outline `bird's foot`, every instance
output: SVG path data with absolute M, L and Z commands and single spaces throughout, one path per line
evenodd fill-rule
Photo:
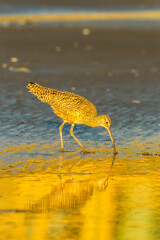
M 114 151 L 114 155 L 117 155 L 119 153 L 116 151 Z
M 91 151 L 84 148 L 82 148 L 82 154 L 93 153 L 95 152 L 93 151 Z
M 61 152 L 65 152 L 65 150 L 62 146 L 59 150 Z

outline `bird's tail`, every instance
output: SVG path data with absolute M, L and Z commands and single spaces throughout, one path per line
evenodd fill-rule
M 46 102 L 50 104 L 51 100 L 55 94 L 55 90 L 38 85 L 40 84 L 30 82 L 27 87 L 29 89 L 29 93 L 30 92 L 36 96 L 38 96 L 36 97 L 42 101 L 42 102 Z

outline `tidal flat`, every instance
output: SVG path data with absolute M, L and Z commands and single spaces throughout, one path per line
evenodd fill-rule
M 106 239 L 110 240 L 119 239 L 151 239 L 155 240 L 160 238 L 159 224 L 160 218 L 160 198 L 159 194 L 160 182 L 159 176 L 160 166 L 160 142 L 159 138 L 160 130 L 160 68 L 160 45 L 160 33 L 159 29 L 141 28 L 103 27 L 67 24 L 53 25 L 41 25 L 33 26 L 29 23 L 25 25 L 12 25 L 0 28 L 0 66 L 1 70 L 0 83 L 1 87 L 0 102 L 0 196 L 0 220 L 1 224 L 0 235 L 2 240 L 11 239 L 46 239 Z M 107 131 L 102 128 L 92 128 L 82 125 L 75 126 L 74 133 L 86 147 L 95 153 L 82 154 L 79 147 L 69 134 L 70 126 L 66 124 L 63 132 L 64 144 L 67 152 L 59 153 L 60 143 L 59 132 L 58 128 L 62 121 L 52 111 L 49 105 L 40 102 L 27 91 L 26 87 L 29 82 L 36 82 L 47 87 L 78 93 L 88 99 L 96 105 L 99 114 L 108 114 L 112 119 L 111 129 L 119 155 L 114 156 L 111 142 Z

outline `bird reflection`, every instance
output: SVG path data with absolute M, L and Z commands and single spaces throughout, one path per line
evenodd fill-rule
M 52 188 L 51 192 L 28 206 L 28 211 L 31 212 L 47 212 L 60 209 L 71 209 L 75 208 L 75 207 L 83 204 L 93 195 L 94 191 L 105 191 L 108 185 L 108 181 L 115 161 L 115 154 L 113 157 L 112 162 L 107 174 L 106 175 L 103 179 L 99 180 L 96 182 L 88 181 L 80 182 L 74 182 L 72 176 L 72 169 L 74 165 L 73 163 L 72 166 L 70 170 L 69 178 L 64 182 L 63 182 L 61 174 L 61 163 L 63 159 L 63 157 L 61 154 L 60 159 L 60 163 L 58 173 L 58 175 L 60 179 L 60 183 Z

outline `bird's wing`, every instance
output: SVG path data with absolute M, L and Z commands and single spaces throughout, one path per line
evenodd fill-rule
M 57 93 L 55 96 L 53 101 L 51 105 L 52 105 L 53 108 L 56 108 L 64 112 L 71 112 L 76 114 L 78 113 L 82 114 L 82 113 L 87 115 L 91 115 L 92 114 L 97 115 L 97 111 L 96 108 L 90 101 L 83 97 L 79 95 L 73 93 L 61 91 L 57 91 Z
M 72 92 L 59 91 L 41 86 L 39 84 L 33 83 L 29 83 L 27 87 L 32 94 L 36 95 L 38 99 L 51 105 L 52 108 L 57 115 L 66 121 L 72 123 L 79 123 L 84 122 L 84 119 L 89 118 L 90 118 L 97 115 L 97 112 L 96 108 L 90 101 L 83 97 L 77 94 L 71 93 Z

